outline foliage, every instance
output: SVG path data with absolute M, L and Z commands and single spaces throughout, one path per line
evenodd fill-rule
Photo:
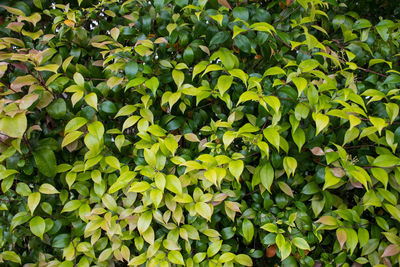
M 1 194 L 0 199 L 0 262 L 12 266 L 23 264 L 27 266 L 169 266 L 174 265 L 197 266 L 343 266 L 358 265 L 384 266 L 399 263 L 400 241 L 400 209 L 398 198 L 400 190 L 399 65 L 400 23 L 388 17 L 379 20 L 357 15 L 351 1 L 319 0 L 230 1 L 226 0 L 133 0 L 73 1 L 65 6 L 65 1 L 34 0 L 29 3 L 10 1 L 0 9 L 0 163 Z

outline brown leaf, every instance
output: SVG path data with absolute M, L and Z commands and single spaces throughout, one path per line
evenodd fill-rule
M 340 228 L 338 228 L 336 232 L 336 235 L 341 248 L 342 249 L 347 239 L 347 235 L 344 229 Z
M 227 0 L 218 0 L 218 2 L 221 6 L 222 5 L 231 10 L 232 8 Z
M 330 169 L 331 171 L 334 175 L 335 176 L 339 178 L 340 178 L 344 176 L 345 176 L 346 173 L 345 172 L 342 168 L 332 168 Z
M 351 185 L 356 188 L 363 188 L 363 186 L 360 182 L 353 180 L 355 179 L 350 179 Z
M 316 155 L 317 156 L 321 156 L 325 155 L 325 152 L 319 147 L 315 147 L 311 149 L 312 154 Z
M 275 256 L 276 254 L 276 247 L 277 246 L 273 245 L 269 247 L 268 248 L 266 252 L 266 256 L 269 258 L 271 258 Z
M 384 252 L 381 257 L 388 257 L 393 256 L 399 253 L 400 251 L 399 246 L 395 244 L 392 244 L 387 247 L 386 248 Z
M 383 257 L 383 264 L 388 267 L 392 267 L 392 263 L 391 263 L 390 259 L 389 259 L 385 257 L 384 259 Z
M 26 73 L 28 72 L 28 69 L 25 63 L 19 63 L 15 62 L 17 63 L 12 63 L 10 64 L 14 66 L 14 67 L 23 71 Z

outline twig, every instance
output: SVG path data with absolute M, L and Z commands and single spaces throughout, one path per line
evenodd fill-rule
M 384 74 L 376 72 L 372 70 L 364 68 L 358 66 L 357 68 L 363 71 L 375 74 L 379 76 L 387 78 L 388 76 Z

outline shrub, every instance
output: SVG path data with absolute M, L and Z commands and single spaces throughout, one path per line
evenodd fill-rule
M 1 194 L 0 199 L 0 262 L 10 265 L 43 266 L 169 266 L 174 265 L 197 266 L 344 266 L 368 264 L 375 266 L 398 264 L 400 248 L 400 213 L 398 198 L 400 190 L 399 126 L 399 23 L 388 17 L 379 21 L 371 14 L 370 20 L 345 6 L 356 9 L 350 2 L 340 3 L 334 0 L 239 1 L 217 0 L 92 1 L 78 0 L 67 4 L 63 1 L 34 0 L 28 3 L 11 1 L 0 9 L 0 163 Z

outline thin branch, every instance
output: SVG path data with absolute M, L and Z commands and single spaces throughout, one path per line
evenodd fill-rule
M 364 68 L 358 66 L 357 68 L 363 71 L 375 74 L 379 76 L 387 78 L 388 76 L 384 74 L 376 72 L 372 70 Z

